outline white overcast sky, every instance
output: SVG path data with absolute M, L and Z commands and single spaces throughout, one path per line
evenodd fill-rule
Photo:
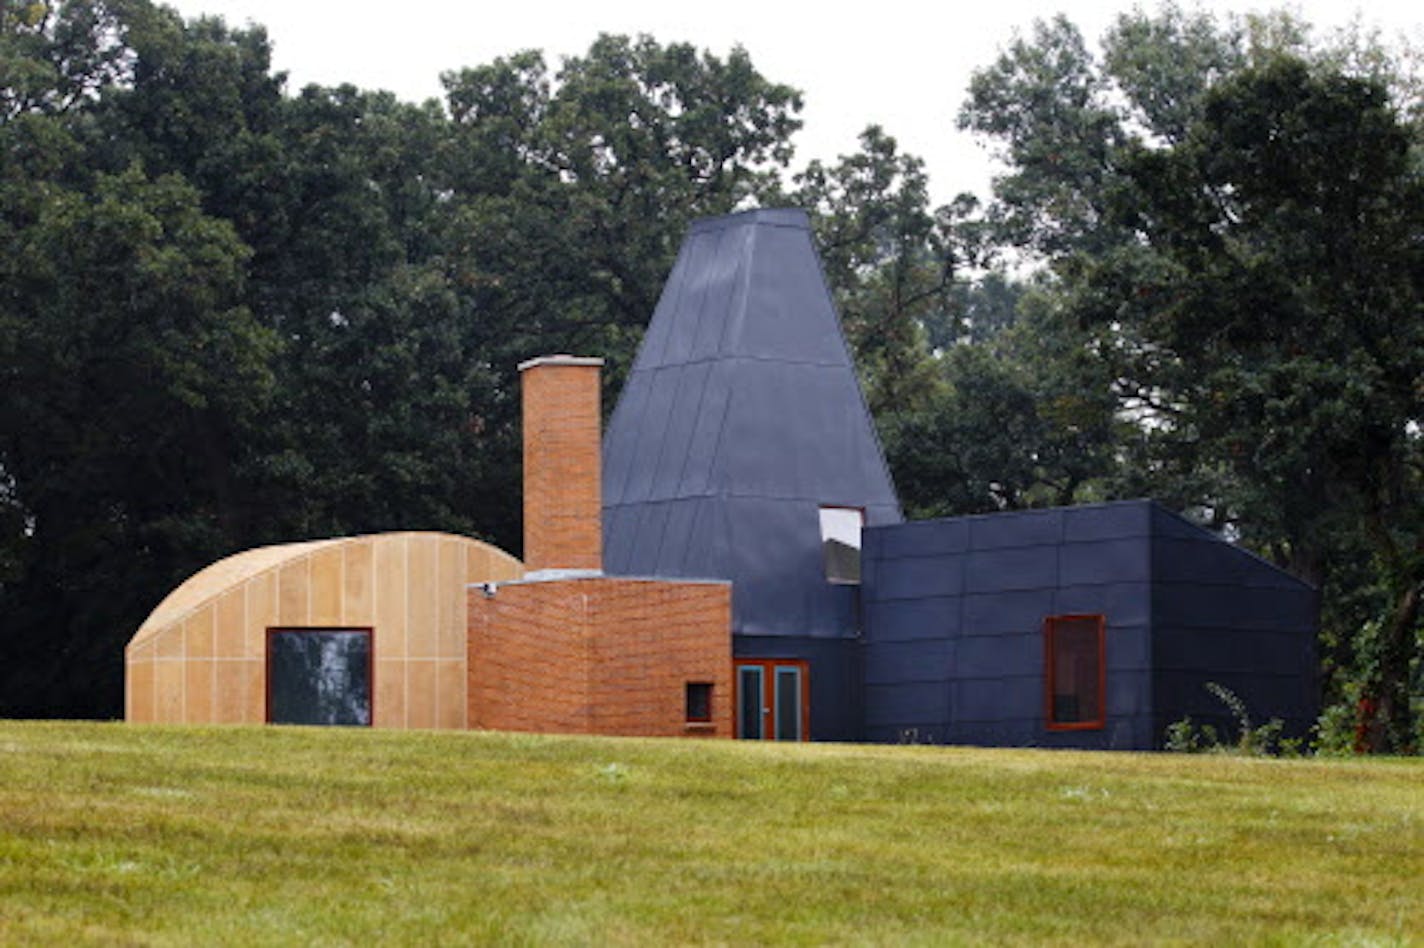
M 555 69 L 561 57 L 583 53 L 599 32 L 648 33 L 661 42 L 687 41 L 721 56 L 740 43 L 764 77 L 799 88 L 805 95 L 804 127 L 797 137 L 797 166 L 814 157 L 828 161 L 855 150 L 857 133 L 869 123 L 880 123 L 906 150 L 926 159 L 937 204 L 966 189 L 985 195 L 992 166 L 982 145 L 956 130 L 954 120 L 972 70 L 990 63 L 1016 27 L 1027 30 L 1034 19 L 1064 12 L 1094 41 L 1132 0 L 1111 3 L 1082 0 L 991 0 L 969 3 L 935 3 L 876 0 L 852 4 L 830 0 L 718 0 L 709 4 L 676 0 L 500 0 L 406 0 L 396 3 L 355 0 L 164 0 L 188 17 L 219 14 L 233 25 L 264 24 L 274 47 L 274 68 L 288 72 L 290 92 L 312 82 L 387 89 L 410 101 L 441 96 L 440 73 L 529 48 L 542 49 Z M 1424 48 L 1424 5 L 1417 0 L 1377 0 L 1362 3 L 1309 0 L 1285 5 L 1326 33 L 1357 16 L 1391 38 L 1402 35 Z M 1284 4 L 1208 0 L 1200 6 L 1218 13 L 1274 8 Z

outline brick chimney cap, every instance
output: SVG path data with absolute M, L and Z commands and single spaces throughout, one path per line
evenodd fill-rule
M 533 358 L 519 364 L 518 369 L 521 373 L 531 368 L 542 365 L 588 366 L 603 367 L 605 359 L 597 357 L 582 357 L 565 354 L 557 354 Z

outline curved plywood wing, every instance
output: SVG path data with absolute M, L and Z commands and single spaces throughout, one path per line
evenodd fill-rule
M 349 538 L 330 539 L 256 548 L 229 556 L 204 568 L 174 589 L 153 611 L 130 640 L 129 648 L 144 641 L 209 601 L 265 571 L 276 569 L 285 563 L 300 558 L 317 549 L 349 542 Z
M 519 560 L 488 544 L 470 538 L 441 533 L 407 532 L 322 540 L 260 548 L 239 553 L 204 568 L 170 593 L 139 628 L 126 648 L 126 718 L 132 722 L 255 723 L 266 720 L 266 637 L 271 628 L 356 628 L 372 630 L 374 663 L 373 723 L 389 727 L 464 727 L 466 718 L 465 594 L 469 584 L 521 578 L 524 571 Z

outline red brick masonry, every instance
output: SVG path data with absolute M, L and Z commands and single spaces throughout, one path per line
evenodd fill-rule
M 479 586 L 470 588 L 468 602 L 469 726 L 505 730 L 640 736 L 732 736 L 731 587 L 729 583 L 590 577 L 501 584 L 492 596 Z M 712 683 L 712 722 L 692 725 L 685 720 L 686 685 L 690 682 Z
M 600 368 L 603 360 L 568 356 L 548 356 L 521 364 L 524 459 L 524 562 L 527 569 L 601 569 L 600 404 Z

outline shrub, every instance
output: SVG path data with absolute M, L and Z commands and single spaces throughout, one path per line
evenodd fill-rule
M 1207 682 L 1205 688 L 1225 705 L 1237 722 L 1238 732 L 1236 740 L 1230 743 L 1223 740 L 1212 725 L 1197 725 L 1187 716 L 1167 727 L 1163 750 L 1182 753 L 1232 753 L 1257 756 L 1270 756 L 1284 753 L 1294 755 L 1302 753 L 1302 742 L 1298 740 L 1282 741 L 1281 734 L 1285 723 L 1279 718 L 1273 718 L 1258 726 L 1254 726 L 1244 703 L 1233 691 L 1215 682 Z

